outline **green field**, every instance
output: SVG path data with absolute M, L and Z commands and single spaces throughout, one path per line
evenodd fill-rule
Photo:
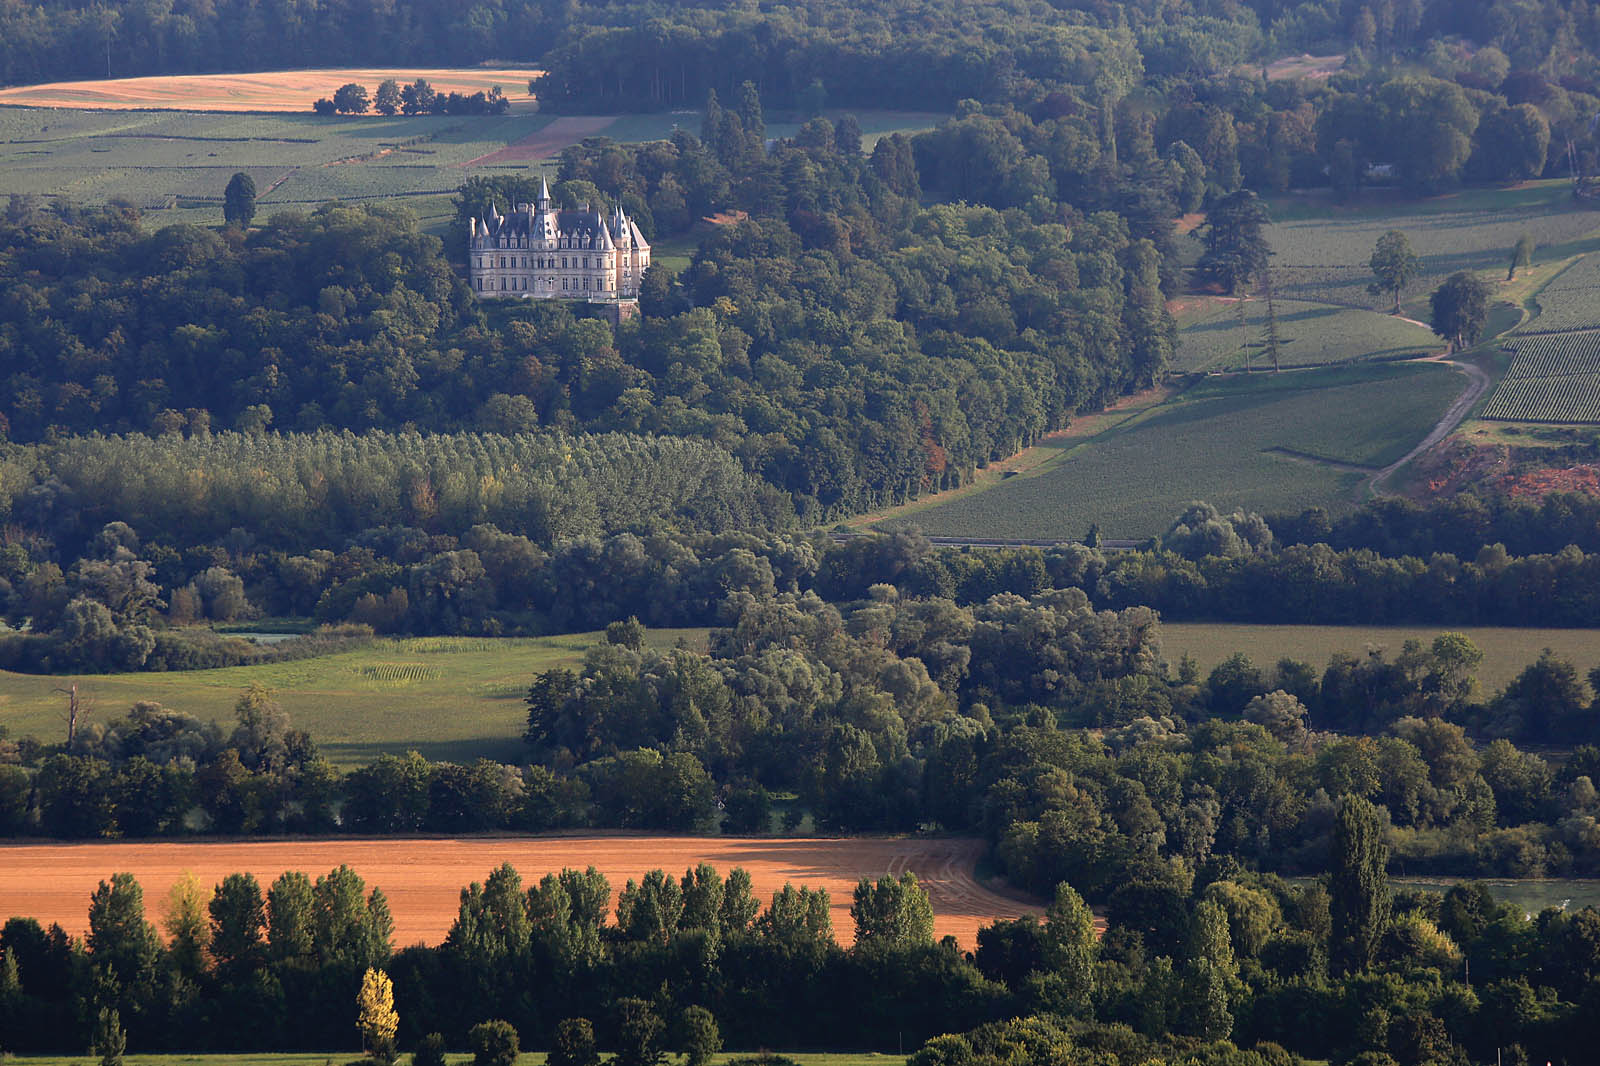
M 1074 539 L 1096 522 L 1108 539 L 1140 539 L 1164 532 L 1189 500 L 1204 499 L 1225 510 L 1296 511 L 1319 504 L 1337 512 L 1354 506 L 1363 483 L 1374 471 L 1399 459 L 1426 434 L 1465 386 L 1460 374 L 1433 364 L 1377 364 L 1364 366 L 1210 378 L 1167 403 L 1093 437 L 1059 442 L 1060 455 L 1030 472 L 997 483 L 989 490 L 943 503 L 935 500 L 911 519 L 930 534 L 970 537 Z
M 1281 300 L 1275 304 L 1280 336 L 1280 366 L 1293 367 L 1334 364 L 1360 359 L 1391 359 L 1427 355 L 1442 345 L 1431 330 L 1404 319 L 1377 312 L 1301 301 Z M 1237 303 L 1209 302 L 1196 314 L 1186 315 L 1180 321 L 1180 344 L 1173 366 L 1178 371 L 1228 370 L 1245 368 L 1247 347 L 1251 365 L 1255 370 L 1271 367 L 1262 345 L 1267 312 L 1264 300 L 1245 300 L 1245 323 L 1241 328 Z
M 123 716 L 135 701 L 149 700 L 230 726 L 237 696 L 253 682 L 270 687 L 296 727 L 308 730 L 323 752 L 338 765 L 362 764 L 381 752 L 417 750 L 432 759 L 471 760 L 481 756 L 510 761 L 519 760 L 527 710 L 522 702 L 534 674 L 558 665 L 575 665 L 600 634 L 579 634 L 546 638 L 418 638 L 380 641 L 363 650 L 275 664 L 210 670 L 61 677 L 0 672 L 0 720 L 13 734 L 53 739 L 63 731 L 63 697 L 57 690 L 74 680 L 94 722 Z M 670 647 L 680 638 L 703 645 L 704 630 L 652 630 L 648 635 L 653 646 Z
M 1286 657 L 1309 663 L 1321 671 L 1335 652 L 1363 655 L 1368 648 L 1382 648 L 1391 659 L 1409 638 L 1428 644 L 1441 632 L 1454 628 L 1446 626 L 1418 627 L 1220 624 L 1216 623 L 1162 623 L 1163 647 L 1168 663 L 1176 664 L 1185 653 L 1195 658 L 1203 675 L 1236 651 L 1245 653 L 1258 667 L 1267 668 Z M 1574 664 L 1582 674 L 1600 663 L 1600 630 L 1550 629 L 1491 627 L 1459 627 L 1452 630 L 1464 633 L 1484 652 L 1484 661 L 1476 673 L 1483 694 L 1492 695 L 1538 658 L 1545 646 Z
M 1514 359 L 1489 402 L 1485 405 L 1481 417 L 1492 420 L 1556 423 L 1600 423 L 1600 332 L 1544 334 L 1516 338 Z
M 1333 204 L 1324 194 L 1275 199 L 1270 205 L 1275 222 L 1266 233 L 1275 255 L 1271 272 L 1279 296 L 1379 308 L 1385 297 L 1369 295 L 1366 287 L 1372 280 L 1369 261 L 1376 240 L 1392 228 L 1405 233 L 1421 262 L 1421 274 L 1404 293 L 1410 312 L 1425 311 L 1427 295 L 1449 274 L 1459 270 L 1505 270 L 1511 249 L 1525 233 L 1537 242 L 1536 263 L 1565 258 L 1600 248 L 1600 216 L 1573 203 L 1567 181 L 1551 180 L 1508 189 L 1470 190 L 1420 201 L 1396 200 L 1374 190 L 1350 207 Z

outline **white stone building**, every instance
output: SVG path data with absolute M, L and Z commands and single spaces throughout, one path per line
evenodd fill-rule
M 493 207 L 488 218 L 470 220 L 468 261 L 471 288 L 481 296 L 602 301 L 636 300 L 642 276 L 650 261 L 650 247 L 637 226 L 619 207 L 607 218 L 596 210 L 553 210 L 547 184 L 542 181 L 537 204 L 518 204 L 510 214 L 502 215 Z

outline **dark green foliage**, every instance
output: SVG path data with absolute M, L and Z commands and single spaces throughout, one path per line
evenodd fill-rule
M 548 1066 L 597 1066 L 600 1060 L 596 1045 L 595 1034 L 591 1022 L 585 1018 L 569 1018 L 561 1021 L 556 1028 L 555 1041 L 547 1060 Z
M 127 1040 L 126 1033 L 121 1026 L 120 1019 L 117 1010 L 110 1008 L 101 1008 L 96 1019 L 91 1050 L 99 1056 L 100 1066 L 123 1066 Z
M 722 1047 L 722 1039 L 715 1018 L 709 1010 L 699 1006 L 691 1006 L 684 1009 L 679 1016 L 677 1024 L 677 1034 L 674 1042 L 682 1057 L 685 1066 L 707 1066 L 711 1059 Z
M 445 1042 L 442 1034 L 435 1032 L 424 1035 L 419 1039 L 411 1060 L 411 1066 L 445 1066 Z
M 501 1019 L 493 1019 L 474 1025 L 468 1034 L 468 1042 L 473 1054 L 473 1066 L 514 1066 L 519 1052 L 519 1038 L 516 1030 L 511 1023 Z
M 1459 272 L 1450 276 L 1430 297 L 1431 316 L 1430 324 L 1436 334 L 1448 340 L 1452 351 L 1468 347 L 1477 340 L 1487 319 L 1489 289 L 1487 283 L 1477 276 L 1466 272 Z
M 1197 275 L 1220 286 L 1225 294 L 1234 295 L 1242 285 L 1247 288 L 1258 279 L 1266 268 L 1270 250 L 1262 230 L 1271 221 L 1266 205 L 1250 190 L 1240 190 L 1219 201 L 1208 213 L 1205 226 L 1205 251 L 1196 266 Z
M 256 204 L 257 190 L 253 179 L 248 173 L 238 172 L 229 180 L 224 192 L 224 218 L 231 226 L 248 227 L 256 213 Z
M 1383 826 L 1377 808 L 1359 796 L 1345 795 L 1339 802 L 1332 836 L 1329 889 L 1332 900 L 1332 963 L 1343 973 L 1359 972 L 1370 967 L 1376 957 L 1377 947 L 1389 924 L 1390 904 L 1387 871 L 1389 849 L 1382 841 Z

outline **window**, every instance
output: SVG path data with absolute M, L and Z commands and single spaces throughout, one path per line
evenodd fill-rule
M 564 291 L 568 289 L 568 279 L 564 278 L 562 280 L 562 288 Z
M 590 280 L 587 276 L 583 280 L 583 288 L 587 291 L 590 287 Z
M 567 257 L 563 256 L 561 259 L 561 269 L 567 269 L 568 267 Z
M 482 292 L 484 289 L 484 282 L 481 277 L 476 280 L 477 291 Z
M 475 265 L 477 269 L 482 269 L 483 265 L 483 258 L 479 255 L 476 259 Z

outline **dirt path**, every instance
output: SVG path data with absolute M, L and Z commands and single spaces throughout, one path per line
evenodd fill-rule
M 644 837 L 604 836 L 435 839 L 338 839 L 202 842 L 46 844 L 0 846 L 0 920 L 13 915 L 33 916 L 47 926 L 54 921 L 75 936 L 85 933 L 89 898 L 99 881 L 116 872 L 133 872 L 143 887 L 147 916 L 158 923 L 166 893 L 185 872 L 192 871 L 208 889 L 232 872 L 252 872 L 264 889 L 285 870 L 302 870 L 314 878 L 345 862 L 387 895 L 394 918 L 396 946 L 440 942 L 457 914 L 460 890 L 506 861 L 518 869 L 526 885 L 565 867 L 598 867 L 616 889 L 658 867 L 676 875 L 704 860 L 724 874 L 736 865 L 749 870 L 757 897 L 764 903 L 787 882 L 829 891 L 835 937 L 844 945 L 853 942 L 853 925 L 848 912 L 856 881 L 912 870 L 927 887 L 935 914 L 935 936 L 954 935 L 965 950 L 975 950 L 977 930 L 999 918 L 1042 913 L 1042 907 L 1021 897 L 1012 898 L 977 882 L 975 870 L 984 845 L 972 839 Z
M 553 158 L 566 148 L 604 130 L 616 121 L 616 116 L 569 116 L 555 119 L 537 132 L 495 151 L 457 165 L 462 168 L 520 162 L 537 162 Z
M 1416 362 L 1435 362 L 1452 367 L 1465 374 L 1469 380 L 1468 386 L 1424 439 L 1400 459 L 1377 472 L 1366 483 L 1365 490 L 1370 496 L 1384 493 L 1386 484 L 1398 469 L 1435 446 L 1455 430 L 1491 384 L 1488 374 L 1476 365 L 1451 359 L 1441 354 L 1430 359 Z

